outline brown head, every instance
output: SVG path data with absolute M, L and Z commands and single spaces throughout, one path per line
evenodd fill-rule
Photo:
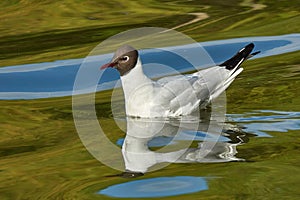
M 138 51 L 134 48 L 128 45 L 123 45 L 116 51 L 111 61 L 108 63 L 100 67 L 102 68 L 99 69 L 104 69 L 109 67 L 116 68 L 119 72 L 121 76 L 125 75 L 126 74 L 132 69 L 135 67 L 138 59 Z

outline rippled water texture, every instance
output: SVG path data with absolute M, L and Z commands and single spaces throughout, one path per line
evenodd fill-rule
M 190 128 L 181 128 L 179 135 L 175 138 L 169 133 L 171 129 L 167 127 L 168 131 L 168 135 L 157 135 L 147 138 L 144 133 L 142 138 L 138 139 L 138 132 L 135 136 L 134 143 L 131 147 L 130 152 L 124 153 L 130 144 L 124 145 L 125 140 L 128 143 L 133 139 L 128 136 L 124 139 L 120 139 L 116 142 L 119 146 L 123 145 L 123 153 L 125 162 L 127 169 L 134 165 L 135 170 L 149 169 L 150 165 L 156 165 L 160 162 L 191 163 L 214 163 L 238 161 L 247 162 L 251 158 L 237 158 L 236 155 L 241 145 L 249 145 L 254 138 L 267 138 L 274 137 L 269 132 L 274 132 L 281 133 L 300 130 L 300 112 L 290 112 L 267 110 L 262 110 L 241 114 L 227 114 L 228 120 L 223 127 L 223 134 L 217 137 L 208 127 L 206 123 L 212 123 L 208 120 L 204 123 L 199 124 L 198 131 L 186 131 Z M 145 178 L 141 180 L 130 180 L 124 183 L 109 186 L 97 192 L 97 194 L 114 197 L 125 198 L 159 197 L 174 196 L 198 192 L 215 188 L 208 188 L 208 181 L 218 180 L 222 181 L 223 177 L 217 177 L 209 176 L 205 177 L 193 176 L 169 176 L 171 177 Z M 179 151 L 165 153 L 153 151 L 147 148 L 156 147 L 162 147 L 166 145 L 176 146 L 181 140 L 188 140 L 198 142 L 198 148 L 190 148 L 183 154 L 179 156 L 176 160 L 172 161 L 171 157 L 179 153 Z M 205 145 L 210 143 L 216 141 L 213 148 L 208 150 L 211 152 L 203 157 L 202 154 L 205 150 Z M 134 153 L 132 146 L 138 147 L 138 152 Z M 137 124 L 139 132 L 141 130 L 141 125 Z M 164 133 L 166 132 L 163 127 L 160 132 Z M 127 176 L 134 171 L 127 171 Z M 133 134 L 134 130 L 126 130 Z M 210 125 L 211 126 L 219 126 L 222 124 Z M 150 123 L 147 127 L 154 126 Z M 155 161 L 150 162 L 153 157 Z M 130 128 L 135 128 L 131 124 Z M 197 175 L 197 170 L 193 173 Z M 196 170 L 198 166 L 194 166 Z M 125 173 L 121 176 L 125 177 Z
M 106 135 L 119 151 L 120 158 L 111 157 L 112 162 L 122 163 L 122 172 L 118 171 L 105 165 L 90 155 L 75 131 L 70 97 L 46 99 L 49 97 L 72 96 L 73 84 L 78 70 L 84 59 L 75 59 L 53 62 L 4 67 L 0 69 L 0 97 L 4 106 L 1 110 L 1 124 L 3 129 L 0 153 L 2 160 L 0 171 L 2 184 L 0 190 L 0 194 L 9 199 L 112 199 L 120 198 L 133 199 L 151 198 L 178 199 L 297 199 L 299 195 L 300 166 L 299 159 L 300 142 L 299 137 L 300 125 L 299 98 L 295 96 L 299 80 L 299 67 L 297 63 L 285 64 L 283 59 L 271 65 L 274 57 L 254 61 L 255 64 L 241 75 L 227 92 L 228 102 L 227 107 L 232 113 L 226 113 L 226 122 L 213 124 L 210 118 L 203 121 L 199 120 L 196 128 L 183 124 L 178 125 L 178 119 L 162 121 L 164 125 L 159 132 L 152 133 L 150 129 L 144 126 L 146 122 L 136 119 L 132 121 L 130 132 L 137 135 L 126 135 L 126 126 L 123 109 L 115 110 L 123 112 L 119 122 L 112 117 L 110 91 L 103 91 L 113 88 L 119 78 L 118 72 L 111 69 L 106 70 L 98 85 L 96 99 L 96 122 L 100 124 Z M 243 38 L 205 42 L 201 44 L 217 64 L 234 55 L 238 49 L 250 42 L 255 42 L 255 49 L 262 52 L 252 59 L 300 51 L 300 34 L 278 36 Z M 150 63 L 154 60 L 173 67 L 182 73 L 192 70 L 186 63 L 171 59 L 169 52 L 156 49 L 141 50 L 141 57 L 144 63 Z M 111 59 L 112 54 L 93 56 L 88 65 L 95 70 Z M 148 76 L 155 78 L 162 76 L 146 66 L 145 71 Z M 84 105 L 82 111 L 85 121 L 89 122 L 91 116 L 85 114 Z M 293 53 L 280 56 L 293 60 Z M 187 44 L 178 48 L 193 51 Z M 157 122 L 148 122 L 149 127 L 155 127 Z M 198 70 L 207 65 L 200 61 Z M 164 75 L 169 75 L 172 71 L 164 71 Z M 20 101 L 20 99 L 39 99 Z M 134 144 L 125 146 L 126 142 Z M 91 141 L 95 146 L 100 144 Z M 216 129 L 221 131 L 216 135 Z

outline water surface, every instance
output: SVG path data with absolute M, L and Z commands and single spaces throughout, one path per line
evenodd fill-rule
M 142 180 L 128 180 L 121 184 L 109 185 L 97 192 L 97 194 L 106 196 L 122 198 L 142 198 L 174 196 L 192 193 L 200 193 L 206 190 L 215 190 L 208 186 L 210 182 L 220 182 L 227 177 L 218 173 L 197 172 L 197 168 L 201 168 L 200 164 L 207 163 L 218 163 L 235 162 L 246 163 L 253 162 L 252 158 L 247 155 L 244 157 L 238 153 L 242 145 L 247 149 L 247 145 L 251 146 L 255 145 L 255 138 L 270 138 L 274 137 L 272 133 L 279 133 L 281 138 L 287 132 L 300 130 L 300 112 L 293 112 L 269 110 L 258 110 L 241 114 L 227 114 L 228 119 L 226 123 L 217 123 L 207 120 L 198 124 L 196 129 L 181 124 L 176 129 L 173 121 L 171 124 L 177 135 L 174 137 L 172 129 L 164 120 L 164 127 L 160 129 L 159 134 L 155 128 L 150 130 L 145 127 L 156 127 L 157 123 L 141 126 L 141 120 L 136 120 L 131 121 L 127 118 L 127 123 L 133 123 L 129 127 L 126 138 L 117 141 L 117 145 L 122 145 L 127 177 L 134 177 L 134 173 L 139 172 L 138 177 L 145 176 Z M 149 168 L 162 162 L 193 164 L 194 172 L 189 173 L 190 176 L 175 176 L 152 178 L 148 178 Z M 190 147 L 183 152 L 178 142 L 184 140 L 189 140 L 197 143 L 197 147 Z M 166 153 L 162 151 L 156 152 L 155 148 L 169 146 L 177 146 L 177 149 Z M 215 131 L 220 126 L 223 130 L 220 136 Z M 257 155 L 264 154 L 264 150 L 257 151 Z M 170 171 L 177 170 L 185 166 L 178 166 Z M 206 174 L 208 177 L 200 177 L 199 174 Z M 208 145 L 213 143 L 213 149 Z M 154 123 L 142 121 L 142 123 Z M 274 149 L 272 153 L 276 153 L 276 149 Z M 144 132 L 140 129 L 144 127 Z M 208 154 L 204 153 L 209 150 Z
M 1 179 L 0 198 L 7 199 L 103 199 L 121 198 L 204 199 L 299 199 L 300 171 L 299 155 L 300 143 L 299 137 L 300 125 L 300 113 L 298 89 L 300 77 L 299 66 L 290 57 L 282 55 L 286 59 L 274 64 L 275 56 L 271 59 L 262 57 L 290 52 L 299 50 L 299 34 L 281 36 L 244 38 L 201 43 L 217 63 L 222 61 L 236 52 L 241 47 L 252 40 L 256 45 L 256 50 L 262 50 L 261 54 L 256 57 L 268 68 L 263 68 L 259 65 L 245 70 L 228 91 L 228 108 L 227 119 L 222 134 L 217 137 L 206 129 L 192 130 L 182 128 L 177 138 L 168 133 L 138 140 L 136 144 L 142 144 L 147 154 L 159 158 L 161 162 L 154 162 L 137 166 L 129 159 L 124 161 L 124 170 L 120 172 L 104 165 L 89 154 L 82 144 L 74 128 L 70 97 L 49 99 L 45 98 L 71 95 L 75 76 L 78 69 L 83 60 L 78 59 L 0 68 L 0 99 L 25 99 L 44 98 L 38 100 L 14 101 L 4 101 L 1 110 L 1 165 L 0 169 Z M 99 92 L 96 104 L 98 118 L 109 139 L 120 149 L 126 139 L 126 132 L 118 126 L 111 116 L 109 92 Z M 119 78 L 118 74 L 113 70 L 105 70 L 106 75 L 99 82 L 98 90 L 105 90 L 112 87 Z M 199 155 L 201 145 L 208 145 L 215 141 L 214 149 L 204 158 Z M 150 55 L 155 55 L 157 60 L 162 51 L 146 50 L 141 53 L 145 62 L 150 62 Z M 130 152 L 127 158 L 135 158 L 136 164 L 142 159 L 148 161 L 158 161 L 145 156 L 140 158 Z M 133 173 L 126 170 L 125 161 L 129 170 L 134 166 L 143 172 L 131 178 Z M 192 142 L 185 154 L 180 154 L 181 150 L 177 145 Z M 183 62 L 177 69 L 183 72 L 190 70 Z M 151 167 L 159 164 L 168 164 L 164 167 L 154 171 Z M 90 66 L 98 71 L 99 63 L 96 59 Z M 159 76 L 149 69 L 145 71 L 152 77 Z M 103 57 L 102 63 L 110 60 L 111 54 Z M 157 152 L 160 148 L 167 147 L 168 152 Z M 171 159 L 167 155 L 174 156 L 180 155 L 179 159 Z M 170 61 L 170 65 L 176 65 Z

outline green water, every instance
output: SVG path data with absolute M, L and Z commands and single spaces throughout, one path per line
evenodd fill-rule
M 23 101 L 1 101 L 0 117 L 1 121 L 0 171 L 1 175 L 0 194 L 1 199 L 110 199 L 110 197 L 95 194 L 100 190 L 115 184 L 128 182 L 133 180 L 115 176 L 121 172 L 108 168 L 92 157 L 82 144 L 74 127 L 71 106 L 71 97 Z M 208 190 L 179 196 L 165 197 L 165 199 L 286 199 L 296 199 L 299 195 L 300 172 L 299 151 L 300 143 L 298 135 L 299 131 L 299 123 L 297 128 L 287 128 L 283 130 L 272 130 L 267 129 L 262 131 L 273 137 L 260 137 L 250 136 L 248 142 L 238 146 L 236 157 L 245 159 L 245 162 L 172 164 L 164 168 L 147 174 L 136 179 L 146 179 L 156 177 L 189 176 L 208 177 Z M 241 114 L 247 116 L 266 116 L 279 115 L 271 112 L 258 112 L 262 110 L 285 111 L 289 113 L 299 112 L 299 89 L 300 77 L 299 65 L 296 64 L 299 52 L 249 61 L 244 65 L 246 69 L 227 91 L 227 114 Z M 110 91 L 97 93 L 96 100 L 97 115 L 105 132 L 113 143 L 126 136 L 119 128 L 111 117 L 110 104 Z M 247 122 L 236 122 L 229 117 L 229 123 L 243 126 L 255 122 L 270 126 L 275 122 L 279 122 L 283 119 L 266 119 L 259 121 L 254 119 Z M 288 115 L 284 118 L 297 122 L 300 118 Z M 286 62 L 283 66 L 282 62 Z
M 42 23 L 36 24 L 40 12 L 47 9 L 47 4 L 39 4 L 35 7 L 22 1 L 25 6 L 17 3 L 7 8 L 1 7 L 1 15 L 3 22 L 7 19 L 1 33 L 1 66 L 4 66 L 77 57 L 83 57 L 103 39 L 129 27 L 142 27 L 146 25 L 168 27 L 172 27 L 174 17 L 184 15 L 186 20 L 192 19 L 186 12 L 207 12 L 210 18 L 181 28 L 180 31 L 200 41 L 260 35 L 276 35 L 300 32 L 298 5 L 297 1 L 259 1 L 268 6 L 261 10 L 253 10 L 232 1 L 205 1 L 200 5 L 196 1 L 192 1 L 181 9 L 180 4 L 168 1 L 164 4 L 148 2 L 144 6 L 148 8 L 149 21 L 145 20 L 143 7 L 134 7 L 134 16 L 128 15 L 120 24 L 115 17 L 113 5 L 109 5 L 105 17 L 109 25 L 96 21 L 92 24 L 81 18 L 86 8 L 80 6 L 72 12 L 67 12 L 61 7 L 51 4 L 50 7 L 64 13 L 59 15 L 49 24 L 50 15 L 40 19 Z M 0 200 L 31 199 L 114 199 L 96 193 L 101 190 L 113 185 L 128 182 L 133 180 L 115 176 L 119 171 L 107 167 L 91 156 L 82 144 L 75 129 L 72 114 L 72 101 L 70 97 L 35 100 L 0 101 Z M 236 157 L 245 159 L 245 162 L 171 164 L 165 168 L 146 174 L 134 180 L 162 177 L 184 176 L 207 177 L 208 190 L 177 196 L 166 197 L 162 199 L 298 199 L 300 195 L 299 187 L 300 183 L 299 128 L 288 128 L 277 131 L 265 128 L 264 132 L 273 137 L 250 137 L 248 142 L 238 146 Z M 248 61 L 244 64 L 245 70 L 227 91 L 227 113 L 251 116 L 263 116 L 274 115 L 274 113 L 260 113 L 261 110 L 283 111 L 291 113 L 300 112 L 300 52 L 298 52 Z M 119 129 L 111 117 L 110 102 L 111 91 L 97 94 L 96 106 L 98 119 L 112 142 L 125 137 L 125 133 Z M 254 123 L 261 123 L 272 127 L 274 120 L 279 122 L 283 119 L 243 122 L 236 122 L 229 119 L 229 123 L 243 125 Z M 79 17 L 78 24 L 73 24 L 71 17 L 67 24 L 64 17 L 69 14 Z M 159 10 L 163 13 L 170 9 L 170 13 L 159 18 L 153 11 Z M 77 44 L 77 35 L 88 34 L 81 39 L 84 44 Z M 18 17 L 21 11 L 24 19 L 29 20 L 24 23 Z M 293 121 L 300 121 L 297 117 L 285 116 Z M 27 33 L 29 24 L 33 32 Z M 30 13 L 32 7 L 38 9 Z M 13 3 L 5 1 L 4 5 Z M 118 5 L 118 10 L 124 9 Z M 102 12 L 95 17 L 102 16 Z M 91 7 L 96 7 L 93 3 Z

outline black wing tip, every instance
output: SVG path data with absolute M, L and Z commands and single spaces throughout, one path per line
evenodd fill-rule
M 254 43 L 250 43 L 245 46 L 245 47 L 241 49 L 231 58 L 225 61 L 224 63 L 220 64 L 220 66 L 224 66 L 229 70 L 235 69 L 238 66 L 236 65 L 241 65 L 242 62 L 248 58 L 249 58 L 250 55 L 253 56 L 259 53 L 260 52 L 256 52 L 252 55 L 251 53 L 255 46 Z
M 247 45 L 246 48 L 249 47 L 247 48 L 252 48 L 252 50 L 255 46 L 254 43 L 251 43 Z
M 236 54 L 238 55 L 240 53 L 244 53 L 242 54 L 244 55 L 246 59 L 247 56 L 245 56 L 246 54 L 249 55 L 251 53 L 255 46 L 254 43 L 249 43 L 249 44 L 245 46 L 245 47 L 241 49 L 239 53 Z

